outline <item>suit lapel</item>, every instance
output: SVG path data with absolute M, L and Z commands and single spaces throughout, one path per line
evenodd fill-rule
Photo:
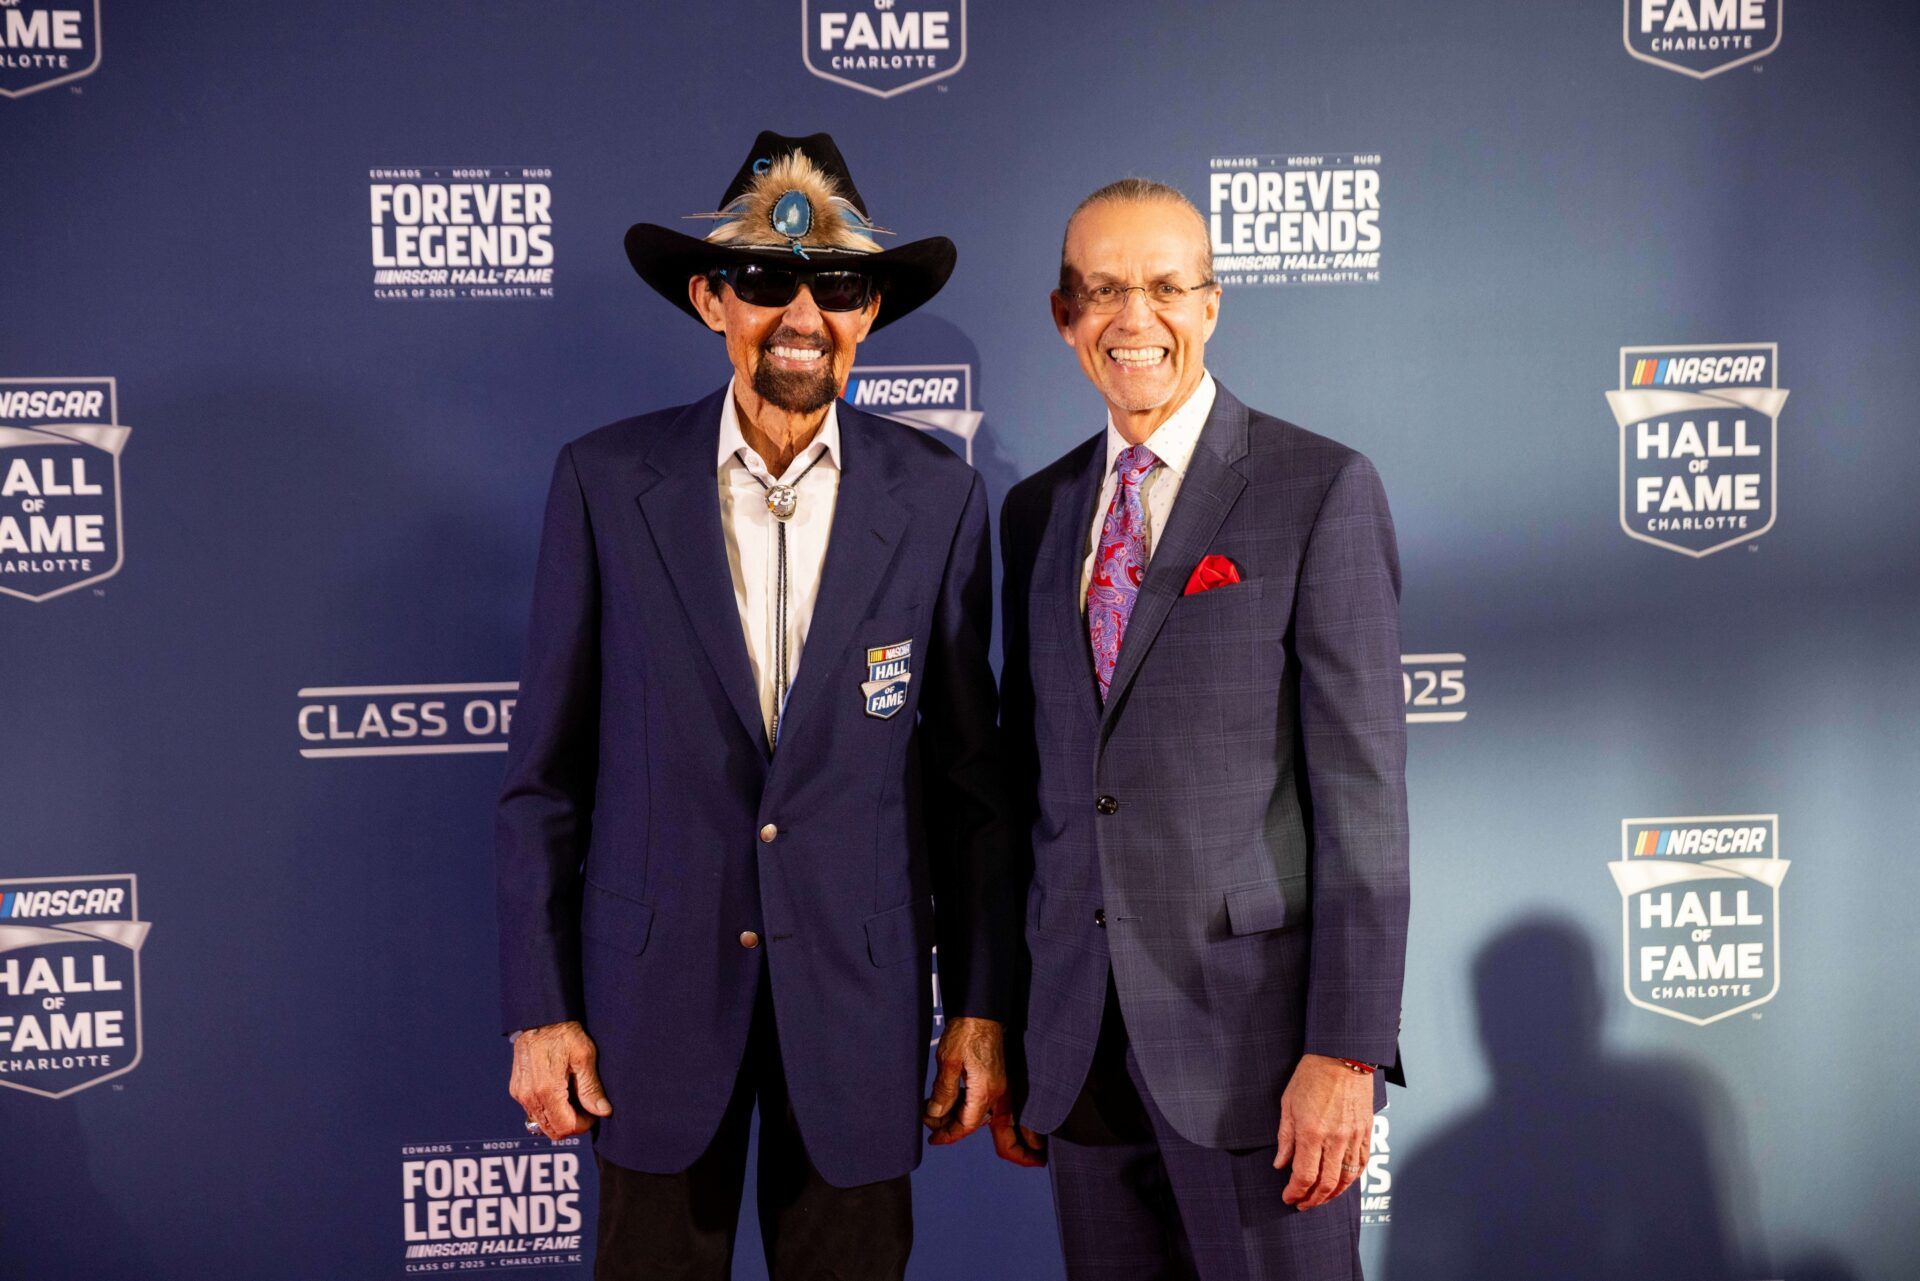
M 1053 504 L 1034 566 L 1033 596 L 1042 602 L 1049 628 L 1057 627 L 1072 671 L 1065 684 L 1079 693 L 1075 701 L 1080 711 L 1096 721 L 1101 709 L 1084 612 L 1084 599 L 1081 580 L 1095 505 L 1106 472 L 1104 432 L 1084 446 L 1090 456 L 1063 487 L 1059 500 Z
M 647 456 L 649 473 L 637 499 L 661 560 L 705 653 L 750 739 L 766 751 L 766 732 L 741 627 L 720 518 L 716 452 L 723 391 L 688 407 L 666 437 Z
M 1109 722 L 1194 567 L 1211 542 L 1247 482 L 1235 465 L 1247 450 L 1247 409 L 1223 387 L 1217 387 L 1215 402 L 1198 441 L 1166 527 L 1151 550 L 1151 558 L 1123 638 L 1103 715 L 1103 724 Z
M 862 416 L 842 405 L 839 410 L 842 473 L 819 591 L 781 726 L 781 738 L 791 742 L 815 712 L 847 646 L 881 586 L 908 523 L 908 513 L 891 494 L 891 479 L 879 438 Z M 843 691 L 850 700 L 858 690 Z

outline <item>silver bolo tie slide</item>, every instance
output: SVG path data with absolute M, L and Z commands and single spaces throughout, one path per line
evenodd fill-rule
M 772 484 L 749 469 L 749 473 L 766 490 L 766 508 L 777 522 L 777 630 L 775 680 L 775 696 L 770 729 L 770 747 L 777 748 L 781 720 L 789 687 L 790 667 L 788 644 L 788 602 L 789 586 L 787 524 L 797 512 L 798 499 L 797 485 L 827 454 L 823 448 L 795 479 L 794 484 Z

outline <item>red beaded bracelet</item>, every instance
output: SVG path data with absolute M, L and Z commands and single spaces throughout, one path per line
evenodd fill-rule
M 1356 1073 L 1371 1075 L 1376 1071 L 1376 1066 L 1348 1059 L 1340 1059 L 1342 1063 Z

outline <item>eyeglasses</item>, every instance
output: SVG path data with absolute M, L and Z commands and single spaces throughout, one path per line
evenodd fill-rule
M 750 305 L 769 308 L 784 307 L 793 301 L 801 284 L 809 285 L 815 306 L 824 311 L 840 312 L 858 310 L 866 304 L 874 293 L 874 279 L 865 272 L 842 270 L 809 270 L 751 263 L 713 270 L 708 279 L 726 281 L 740 300 Z
M 1102 284 L 1081 292 L 1063 291 L 1066 296 L 1073 299 L 1094 314 L 1113 314 L 1123 309 L 1130 294 L 1136 290 L 1142 292 L 1150 307 L 1157 311 L 1169 309 L 1184 299 L 1188 294 L 1213 287 L 1217 282 L 1209 279 L 1193 286 L 1181 286 L 1170 281 L 1161 281 L 1148 285 L 1135 285 L 1125 286 Z

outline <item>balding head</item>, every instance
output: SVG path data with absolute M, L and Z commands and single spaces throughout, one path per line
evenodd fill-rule
M 1067 220 L 1062 243 L 1059 287 L 1063 292 L 1075 287 L 1070 272 L 1069 250 L 1075 221 L 1092 206 L 1113 203 L 1161 203 L 1184 211 L 1192 218 L 1196 239 L 1196 279 L 1212 279 L 1212 253 L 1211 240 L 1205 218 L 1189 198 L 1177 188 L 1168 184 L 1140 177 L 1126 177 L 1106 185 L 1089 194 L 1074 209 Z

